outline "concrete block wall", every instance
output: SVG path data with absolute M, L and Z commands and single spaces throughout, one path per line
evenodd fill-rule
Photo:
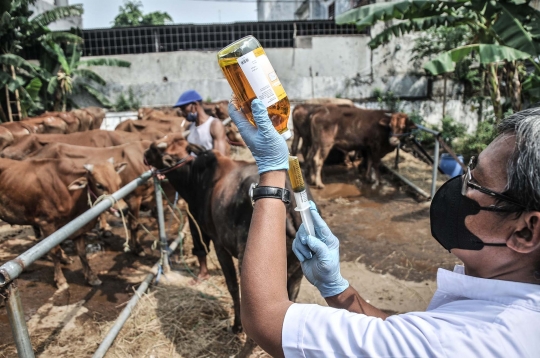
M 411 60 L 412 36 L 405 36 L 372 52 L 367 45 L 370 39 L 367 35 L 317 36 L 296 38 L 296 48 L 267 48 L 266 52 L 286 90 L 290 99 L 295 102 L 318 97 L 339 97 L 352 99 L 364 106 L 379 108 L 373 97 L 374 90 L 391 91 L 402 99 L 403 111 L 420 113 L 429 123 L 436 124 L 442 120 L 442 80 L 432 83 Z M 106 80 L 108 84 L 101 90 L 114 102 L 121 93 L 126 93 L 130 87 L 143 106 L 173 105 L 183 90 L 196 89 L 206 99 L 217 100 L 230 98 L 231 90 L 217 63 L 215 51 L 181 51 L 174 52 L 111 56 L 132 62 L 131 68 L 98 67 L 92 68 Z M 468 126 L 471 131 L 476 127 L 477 116 L 474 108 L 463 103 L 460 88 L 449 81 L 447 85 L 447 114 Z M 77 98 L 78 103 L 82 105 L 92 104 L 89 98 Z

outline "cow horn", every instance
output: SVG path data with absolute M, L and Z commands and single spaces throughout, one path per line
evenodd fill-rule
M 159 143 L 155 146 L 159 149 L 166 149 L 168 145 L 167 144 L 166 142 L 161 142 Z
M 90 174 L 93 171 L 94 167 L 94 165 L 92 164 L 85 164 L 83 165 L 84 169 L 86 169 Z
M 388 117 L 392 117 L 392 113 L 384 113 L 384 115 Z

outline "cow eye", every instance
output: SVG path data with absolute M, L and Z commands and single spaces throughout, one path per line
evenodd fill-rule
M 99 184 L 101 183 L 96 183 L 96 188 L 100 190 L 103 190 L 104 189 L 103 185 Z

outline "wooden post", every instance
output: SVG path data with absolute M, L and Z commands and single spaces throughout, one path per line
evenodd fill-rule
M 17 88 L 14 92 L 15 96 L 15 101 L 17 109 L 17 115 L 19 120 L 23 119 L 22 118 L 21 112 L 22 113 L 21 109 L 19 93 L 18 89 Z M 11 67 L 11 71 L 12 77 L 15 81 L 16 79 L 16 74 L 14 66 L 9 66 Z
M 447 74 L 444 74 L 443 76 L 444 80 L 443 97 L 443 107 L 442 112 L 443 120 L 446 116 L 446 110 L 447 92 Z

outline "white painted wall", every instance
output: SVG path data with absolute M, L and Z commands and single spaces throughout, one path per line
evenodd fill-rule
M 406 36 L 372 52 L 367 45 L 370 39 L 366 34 L 345 36 L 330 36 L 300 37 L 296 39 L 296 48 L 270 48 L 266 51 L 291 100 L 298 101 L 320 97 L 338 97 L 349 98 L 373 108 L 379 104 L 372 102 L 374 88 L 392 92 L 408 101 L 401 101 L 405 112 L 415 111 L 425 117 L 429 123 L 438 123 L 442 118 L 442 81 L 432 85 L 436 101 L 427 99 L 429 82 L 421 69 L 414 66 L 410 58 L 411 37 Z M 180 51 L 176 52 L 110 56 L 132 62 L 131 68 L 93 67 L 108 83 L 103 92 L 114 102 L 120 93 L 126 94 L 130 86 L 143 106 L 173 105 L 183 91 L 190 89 L 198 90 L 204 99 L 217 100 L 230 98 L 231 90 L 217 63 L 215 51 Z M 471 106 L 463 104 L 459 95 L 459 88 L 449 82 L 448 87 L 449 100 L 446 113 L 474 130 L 478 117 Z M 91 104 L 86 97 L 77 101 L 82 105 Z

